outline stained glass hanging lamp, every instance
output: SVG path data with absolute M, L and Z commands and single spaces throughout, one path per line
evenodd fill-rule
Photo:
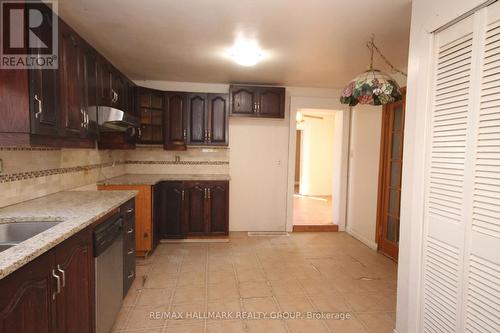
M 340 99 L 341 103 L 353 106 L 358 104 L 381 105 L 391 103 L 402 99 L 402 97 L 399 86 L 395 80 L 389 75 L 377 69 L 373 69 L 373 57 L 375 50 L 380 56 L 389 66 L 394 72 L 398 72 L 405 76 L 408 76 L 404 72 L 395 68 L 380 51 L 374 43 L 374 36 L 372 35 L 371 40 L 367 42 L 366 46 L 370 51 L 370 65 L 368 70 L 354 78 L 343 90 Z

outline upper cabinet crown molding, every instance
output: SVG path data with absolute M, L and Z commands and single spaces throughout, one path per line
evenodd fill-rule
M 230 116 L 249 117 L 272 118 L 285 118 L 285 87 L 238 85 L 231 85 L 229 94 L 230 96 Z

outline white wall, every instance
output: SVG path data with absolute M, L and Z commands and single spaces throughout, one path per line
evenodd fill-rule
M 286 218 L 286 204 L 288 145 L 288 123 L 283 120 L 242 118 L 230 118 L 230 133 L 229 140 L 231 149 L 230 154 L 230 231 L 284 231 Z
M 335 111 L 331 110 L 329 115 L 326 111 L 318 112 L 310 111 L 301 109 L 302 115 L 311 115 L 323 119 L 305 117 L 303 122 L 299 128 L 303 130 L 302 135 L 301 167 L 300 192 L 303 195 L 332 195 L 334 166 Z
M 421 258 L 424 188 L 424 164 L 425 158 L 424 143 L 426 128 L 426 112 L 429 101 L 429 76 L 431 68 L 432 31 L 456 18 L 484 2 L 483 0 L 456 1 L 452 0 L 413 0 L 412 5 L 412 11 L 406 104 L 405 121 L 404 159 L 403 163 L 400 226 L 400 240 L 399 251 L 396 331 L 400 333 L 419 332 L 420 309 L 419 296 L 421 292 L 419 288 L 422 273 Z
M 378 248 L 375 239 L 379 169 L 380 140 L 381 136 L 381 122 L 382 108 L 379 106 L 357 106 L 352 109 L 351 128 L 351 137 L 349 159 L 349 166 L 347 224 L 346 231 L 373 249 Z

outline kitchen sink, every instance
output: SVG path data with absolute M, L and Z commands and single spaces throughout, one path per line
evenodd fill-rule
M 49 221 L 25 221 L 27 222 L 22 222 L 0 223 L 0 252 L 5 250 L 42 232 L 60 223 L 61 222 Z

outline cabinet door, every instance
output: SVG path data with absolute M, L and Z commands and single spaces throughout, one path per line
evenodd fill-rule
M 109 70 L 109 65 L 106 60 L 100 57 L 97 63 L 97 89 L 98 105 L 105 106 L 111 106 L 111 73 Z
M 124 111 L 125 111 L 126 107 L 126 99 L 124 91 L 125 86 L 125 82 L 123 77 L 120 73 L 113 69 L 111 73 L 112 77 L 112 102 L 113 106 Z
M 30 100 L 31 122 L 31 134 L 58 136 L 59 109 L 58 90 L 59 81 L 58 70 L 38 69 L 29 70 L 30 86 Z M 38 33 L 45 35 L 52 35 L 52 11 L 47 7 L 41 7 L 44 21 L 49 23 L 38 28 Z
M 273 87 L 259 87 L 258 110 L 258 115 L 262 117 L 279 118 L 284 118 L 285 88 Z
M 187 98 L 187 109 L 188 135 L 187 144 L 192 145 L 202 145 L 206 143 L 208 135 L 207 126 L 207 94 L 189 94 Z
M 231 86 L 230 91 L 231 115 L 238 116 L 255 116 L 257 108 L 256 104 L 257 102 L 257 94 L 258 90 L 256 87 L 246 86 Z
M 94 270 L 92 248 L 92 233 L 90 228 L 79 233 L 65 241 L 55 249 L 55 267 L 61 277 L 61 292 L 56 296 L 57 308 L 57 332 L 64 332 L 87 333 L 93 331 L 94 321 L 93 307 L 94 301 Z
M 163 143 L 163 113 L 165 112 L 163 106 L 163 93 L 155 90 L 144 88 L 139 88 L 137 91 L 137 107 L 141 124 L 140 142 L 148 144 L 159 144 Z
M 49 251 L 0 281 L 0 288 L 1 292 L 0 303 L 0 332 L 7 333 L 34 333 L 55 332 L 55 326 L 56 312 L 55 308 L 56 304 L 53 294 L 55 290 L 55 279 L 52 275 L 52 269 L 54 266 L 54 255 L 52 251 Z
M 208 117 L 209 121 L 208 138 L 208 144 L 216 146 L 221 145 L 221 146 L 228 145 L 229 136 L 228 129 L 229 125 L 228 121 L 229 111 L 228 94 L 208 94 Z
M 228 229 L 229 201 L 229 183 L 225 181 L 226 182 L 210 182 L 209 190 L 208 194 L 209 210 L 209 234 L 214 235 L 228 235 Z
M 162 182 L 157 185 L 160 192 L 154 203 L 155 205 L 155 223 L 158 227 L 160 238 L 184 238 L 185 234 L 185 194 L 183 184 L 182 182 Z
M 59 38 L 60 46 L 60 60 L 59 64 L 60 68 L 60 92 L 62 123 L 62 129 L 65 135 L 74 136 L 79 136 L 83 127 L 83 111 L 81 102 L 82 96 L 82 92 L 81 85 L 83 80 L 80 55 L 81 56 L 80 44 L 77 35 L 66 25 L 61 21 L 59 22 L 60 32 Z
M 204 183 L 192 182 L 186 184 L 186 191 L 188 203 L 187 213 L 187 235 L 205 235 L 208 230 L 207 226 L 206 205 L 206 199 L 207 189 Z
M 164 128 L 164 148 L 167 150 L 185 150 L 186 148 L 187 133 L 186 122 L 186 95 L 183 93 L 166 93 L 165 98 Z
M 97 61 L 97 57 L 93 49 L 86 44 L 81 58 L 82 59 L 83 73 L 82 96 L 83 94 L 82 103 L 82 107 L 87 118 L 87 122 L 84 129 L 84 138 L 94 139 L 97 138 L 98 131 L 97 124 L 97 72 L 96 67 Z

